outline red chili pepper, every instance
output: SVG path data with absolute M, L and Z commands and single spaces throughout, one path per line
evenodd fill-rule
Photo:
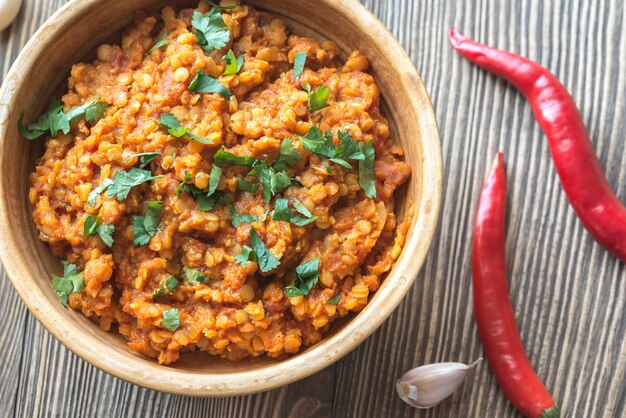
M 481 44 L 467 38 L 451 27 L 449 37 L 452 45 L 460 54 L 472 62 L 512 83 L 528 100 L 540 125 L 547 137 L 556 169 L 566 194 L 582 223 L 597 242 L 626 263 L 626 207 L 616 198 L 609 185 L 573 99 L 557 78 L 542 66 L 518 55 Z
M 494 161 L 492 169 L 482 189 L 475 224 L 473 242 L 473 286 L 475 317 L 479 334 L 488 362 L 505 394 L 512 404 L 528 418 L 559 418 L 558 406 L 532 368 L 520 339 L 511 303 L 508 297 L 505 253 L 505 224 L 506 178 L 502 153 L 498 153 Z

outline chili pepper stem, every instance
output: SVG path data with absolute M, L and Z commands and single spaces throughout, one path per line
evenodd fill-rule
M 560 418 L 560 413 L 558 405 L 556 405 L 552 407 L 543 411 L 539 418 Z

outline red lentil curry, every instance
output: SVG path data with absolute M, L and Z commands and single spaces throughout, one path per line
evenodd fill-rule
M 45 152 L 31 176 L 30 202 L 34 205 L 33 219 L 43 241 L 64 260 L 63 276 L 53 276 L 52 285 L 62 302 L 98 323 L 103 330 L 117 329 L 132 349 L 166 364 L 176 362 L 181 352 L 199 350 L 234 361 L 253 356 L 285 357 L 319 341 L 335 319 L 361 310 L 400 254 L 410 222 L 394 216 L 394 191 L 411 175 L 401 147 L 390 140 L 388 124 L 379 109 L 379 90 L 368 70 L 368 59 L 356 50 L 343 63 L 333 43 L 289 34 L 284 24 L 245 5 L 224 1 L 218 7 L 202 0 L 196 9 L 164 8 L 158 16 L 139 13 L 123 34 L 120 45 L 100 45 L 94 62 L 73 65 L 66 94 L 36 121 L 18 127 L 26 138 L 49 137 Z

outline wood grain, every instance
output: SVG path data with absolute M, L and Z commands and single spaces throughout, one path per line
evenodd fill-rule
M 392 30 L 417 64 L 435 105 L 442 133 L 446 182 L 440 229 L 420 278 L 399 308 L 372 337 L 339 363 L 311 377 L 281 389 L 246 397 L 207 400 L 166 395 L 128 384 L 96 370 L 63 348 L 28 314 L 4 275 L 0 280 L 0 310 L 7 326 L 0 328 L 0 410 L 19 417 L 53 416 L 206 417 L 519 417 L 501 394 L 486 364 L 482 364 L 457 394 L 434 409 L 419 412 L 404 405 L 395 394 L 394 380 L 411 366 L 441 360 L 470 361 L 481 355 L 471 309 L 470 264 L 471 229 L 479 191 L 493 154 L 500 149 L 505 152 L 510 190 L 507 241 L 510 290 L 523 339 L 533 363 L 568 417 L 626 417 L 626 267 L 593 243 L 572 212 L 551 163 L 548 148 L 527 104 L 509 85 L 461 60 L 447 44 L 446 33 L 450 23 L 478 40 L 524 54 L 550 68 L 571 91 L 579 105 L 608 178 L 621 200 L 626 202 L 626 165 L 623 161 L 626 117 L 626 33 L 624 4 L 619 0 L 524 0 L 517 2 L 481 0 L 471 2 L 464 0 L 364 0 L 364 4 Z M 0 67 L 5 74 L 19 49 L 44 19 L 65 2 L 61 0 L 27 0 L 16 24 L 0 34 Z

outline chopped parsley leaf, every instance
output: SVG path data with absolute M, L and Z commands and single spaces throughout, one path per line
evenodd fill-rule
M 301 158 L 301 153 L 298 149 L 293 147 L 293 141 L 290 139 L 285 139 L 281 144 L 279 154 L 277 158 L 272 166 L 275 171 L 281 171 L 298 163 Z
M 310 111 L 316 111 L 320 110 L 329 106 L 327 100 L 329 95 L 329 91 L 328 87 L 324 86 L 318 86 L 314 91 L 309 83 L 303 83 L 302 87 L 308 94 L 308 106 Z
M 289 222 L 291 218 L 291 211 L 288 205 L 288 199 L 284 198 L 276 198 L 272 219 L 276 221 L 280 221 Z
M 184 276 L 186 281 L 191 284 L 200 283 L 208 283 L 210 279 L 200 271 L 196 269 L 186 268 L 184 271 Z
M 203 211 L 212 211 L 217 204 L 222 204 L 234 212 L 234 208 L 227 196 L 223 191 L 216 191 L 222 174 L 221 168 L 214 163 L 210 174 L 209 187 L 207 190 L 203 190 L 192 184 L 190 184 L 192 178 L 190 173 L 186 171 L 184 179 L 177 188 L 177 195 L 180 199 L 181 192 L 183 191 L 197 199 L 197 209 Z
M 133 246 L 142 246 L 147 245 L 150 240 L 158 231 L 159 219 L 162 209 L 163 209 L 162 202 L 158 201 L 153 201 L 148 203 L 145 216 L 132 216 L 133 230 Z
M 291 178 L 283 171 L 277 172 L 272 168 L 268 167 L 264 161 L 256 161 L 251 171 L 246 175 L 257 177 L 262 185 L 263 187 L 263 195 L 268 203 L 274 195 L 284 190 L 292 184 Z
M 222 175 L 222 170 L 219 166 L 214 164 L 212 167 L 210 174 L 209 184 L 209 188 L 207 194 L 207 196 L 213 195 L 215 192 L 219 184 L 220 179 Z
M 202 70 L 198 70 L 194 78 L 191 82 L 188 87 L 190 91 L 201 93 L 218 93 L 224 97 L 224 98 L 229 99 L 233 94 L 225 87 L 221 84 L 219 80 L 205 74 Z
M 231 212 L 234 212 L 234 208 L 232 204 L 225 193 L 221 191 L 216 191 L 214 194 L 209 196 L 205 194 L 197 197 L 198 204 L 197 209 L 203 211 L 209 211 L 214 209 L 216 205 L 221 204 L 225 206 L 231 210 Z
M 93 106 L 86 108 L 84 114 L 87 122 L 92 123 L 100 118 L 104 113 L 109 106 L 109 104 L 105 102 L 99 102 Z
M 256 261 L 255 255 L 253 250 L 250 246 L 246 245 L 242 245 L 242 252 L 238 255 L 235 257 L 235 261 L 239 264 L 243 265 L 247 263 L 249 261 Z
M 236 166 L 244 166 L 251 167 L 258 161 L 252 157 L 248 156 L 239 156 L 234 154 L 227 151 L 223 147 L 215 153 L 214 158 L 214 163 L 220 166 L 226 164 Z
M 69 295 L 74 292 L 80 292 L 85 286 L 83 273 L 78 273 L 76 265 L 68 263 L 67 261 L 63 261 L 63 276 L 52 275 L 51 285 L 56 292 L 64 306 L 67 306 Z
M 153 296 L 153 301 L 160 297 L 163 297 L 171 294 L 172 292 L 179 284 L 178 280 L 172 275 L 167 279 L 163 282 L 161 284 L 158 289 L 154 291 Z
M 318 218 L 310 212 L 298 199 L 294 199 L 293 202 L 294 209 L 303 216 L 296 215 L 291 218 L 290 222 L 294 224 L 299 226 L 303 226 L 312 223 Z
M 141 152 L 143 153 L 138 153 L 130 157 L 123 161 L 123 163 L 125 163 L 137 157 L 141 157 L 140 162 L 139 168 L 143 168 L 152 162 L 153 160 L 162 155 L 160 152 Z
M 101 239 L 108 247 L 112 246 L 114 241 L 112 235 L 114 233 L 115 229 L 114 225 L 110 224 L 99 224 L 97 216 L 88 215 L 84 222 L 84 227 L 83 236 L 89 236 L 97 234 Z
M 202 192 L 202 190 L 198 189 L 195 185 L 191 184 L 187 184 L 192 180 L 191 174 L 186 170 L 184 174 L 184 179 L 177 187 L 177 197 L 180 198 L 182 190 L 183 191 L 195 197 L 199 196 Z
M 164 32 L 155 42 L 153 46 L 145 53 L 145 56 L 149 55 L 156 50 L 164 46 L 165 46 L 169 45 L 170 41 L 165 39 L 171 33 L 167 32 Z
M 358 144 L 347 131 L 338 131 L 337 133 L 340 143 L 335 149 L 333 153 L 335 158 L 349 159 L 356 160 L 364 160 L 365 157 Z M 331 161 L 335 161 L 332 158 Z
M 92 206 L 94 206 L 95 205 L 97 196 L 99 195 L 107 189 L 113 182 L 113 180 L 109 178 L 105 178 L 101 184 L 101 185 L 97 187 L 90 192 L 88 196 L 87 202 Z
M 91 216 L 87 216 L 84 222 L 83 229 L 83 236 L 89 236 L 95 234 L 96 229 L 98 222 L 97 216 L 93 216 L 89 215 Z
M 319 156 L 330 159 L 335 157 L 335 146 L 333 140 L 333 135 L 331 131 L 327 131 L 324 135 L 317 125 L 313 125 L 304 136 L 298 136 L 298 137 L 302 144 L 303 148 L 314 153 Z
M 221 7 L 213 7 L 210 11 L 205 14 L 195 11 L 193 14 L 191 23 L 194 28 L 198 43 L 206 53 L 212 53 L 214 50 L 224 48 L 230 39 L 230 31 L 224 21 L 220 11 Z
M 128 195 L 132 188 L 141 184 L 161 177 L 162 176 L 152 176 L 151 172 L 147 170 L 144 170 L 133 167 L 128 171 L 116 171 L 113 177 L 112 183 L 108 186 L 108 194 L 111 198 L 116 197 L 118 201 L 124 200 Z
M 253 226 L 250 229 L 249 240 L 256 257 L 259 267 L 260 271 L 264 273 L 269 272 L 273 270 L 281 264 L 269 250 L 256 231 Z
M 328 299 L 326 303 L 330 305 L 337 305 L 341 298 L 340 295 L 336 295 Z
M 276 172 L 272 169 L 270 169 L 270 182 L 271 192 L 275 194 L 280 192 L 292 185 L 291 179 L 285 171 Z
M 213 142 L 205 138 L 200 137 L 189 132 L 189 128 L 183 127 L 178 120 L 173 114 L 169 113 L 163 113 L 157 123 L 167 129 L 168 133 L 177 138 L 184 136 L 186 136 L 193 140 L 194 140 L 203 144 L 213 144 Z
M 23 112 L 18 121 L 18 129 L 21 135 L 30 140 L 35 139 L 45 134 L 50 128 L 50 118 L 56 117 L 60 112 L 62 113 L 63 104 L 57 99 L 53 98 L 50 102 L 48 109 L 44 114 L 40 115 L 36 121 L 31 123 L 25 128 L 23 125 Z
M 63 107 L 63 103 L 56 99 L 52 100 L 47 111 L 34 122 L 30 123 L 26 128 L 23 124 L 23 113 L 18 121 L 18 129 L 21 135 L 30 140 L 38 138 L 49 131 L 52 138 L 57 136 L 59 130 L 65 134 L 69 133 L 71 123 L 76 120 L 85 117 L 88 122 L 92 123 L 102 116 L 109 104 L 100 101 L 100 96 L 97 97 L 83 104 L 72 109 L 66 113 L 62 111 Z
M 296 80 L 296 81 L 299 80 L 303 72 L 307 56 L 307 51 L 301 51 L 303 52 L 299 52 L 294 55 L 294 64 L 293 73 Z
M 174 309 L 164 310 L 163 313 L 163 318 L 161 323 L 161 327 L 173 332 L 179 328 L 180 324 L 179 313 L 178 309 L 172 308 Z
M 114 233 L 115 229 L 114 225 L 110 224 L 105 224 L 107 225 L 99 225 L 96 229 L 97 234 L 98 234 L 101 239 L 108 247 L 112 247 L 112 246 L 114 242 L 112 235 Z
M 293 204 L 295 210 L 303 216 L 298 215 L 294 215 L 294 211 L 290 208 L 288 199 L 284 198 L 277 198 L 275 204 L 273 215 L 273 220 L 288 222 L 298 226 L 304 226 L 313 222 L 317 219 L 298 199 L 294 199 Z
M 281 146 L 281 150 L 276 162 L 273 167 L 269 167 L 265 162 L 249 156 L 239 156 L 227 151 L 222 147 L 214 156 L 214 163 L 220 166 L 226 164 L 236 166 L 243 166 L 252 167 L 252 170 L 246 176 L 252 176 L 257 178 L 263 187 L 263 195 L 268 203 L 276 193 L 281 192 L 292 184 L 292 180 L 284 170 L 277 170 L 276 167 L 281 168 L 295 163 L 296 155 L 299 160 L 301 153 L 296 149 L 292 147 L 294 143 L 290 140 L 285 140 Z M 238 179 L 238 186 L 241 190 L 250 191 L 257 191 L 259 187 L 248 181 L 242 179 Z
M 244 58 L 243 54 L 238 57 L 237 58 L 231 48 L 227 54 L 222 57 L 226 62 L 225 71 L 224 69 L 223 75 L 237 74 L 240 70 L 244 62 Z
M 366 197 L 372 199 L 376 198 L 376 185 L 374 169 L 375 155 L 375 150 L 372 141 L 366 143 L 360 142 L 359 147 L 364 156 L 363 160 L 359 161 L 359 185 L 364 191 Z
M 237 178 L 237 183 L 239 190 L 250 192 L 255 192 L 259 190 L 259 185 L 255 183 L 253 183 L 244 179 Z
M 319 266 L 320 256 L 311 260 L 301 264 L 296 269 L 296 274 L 294 280 L 294 285 L 286 286 L 284 290 L 285 295 L 290 298 L 300 296 L 308 295 L 313 286 L 317 283 L 320 275 Z
M 249 223 L 258 221 L 258 217 L 254 215 L 242 214 L 238 214 L 236 213 L 232 215 L 231 222 L 234 227 L 238 227 L 243 224 L 245 223 Z
M 368 145 L 361 142 L 357 142 L 346 132 L 339 130 L 337 134 L 341 144 L 335 146 L 333 139 L 333 135 L 331 131 L 327 131 L 323 134 L 315 124 L 309 130 L 306 135 L 298 137 L 302 144 L 303 148 L 316 154 L 323 161 L 327 159 L 338 164 L 347 169 L 352 169 L 351 164 L 345 160 L 349 159 L 360 161 L 360 165 L 365 167 L 363 173 L 365 177 L 363 181 L 370 187 L 370 181 L 374 180 L 373 166 L 375 157 L 373 145 Z M 366 196 L 371 198 L 369 189 L 367 190 L 362 186 L 366 192 Z M 369 154 L 364 153 L 366 149 Z M 362 172 L 360 167 L 359 174 Z

